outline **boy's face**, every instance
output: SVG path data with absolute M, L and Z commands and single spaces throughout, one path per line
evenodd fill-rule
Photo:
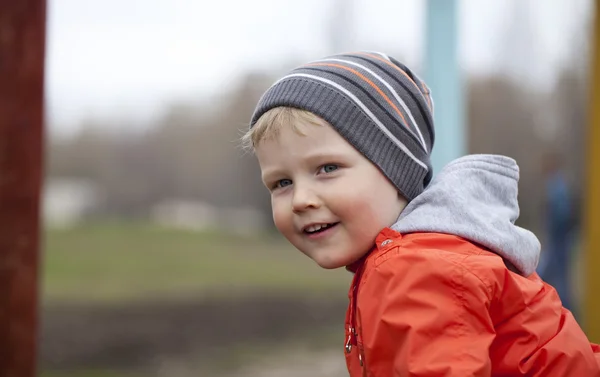
M 396 189 L 380 170 L 347 142 L 328 123 L 321 126 L 299 124 L 298 127 L 306 136 L 299 135 L 289 127 L 284 127 L 276 138 L 262 141 L 255 149 L 262 173 L 263 182 L 271 192 L 272 209 L 275 226 L 293 245 L 324 268 L 336 268 L 348 265 L 360 258 L 373 247 L 376 236 L 384 228 L 392 225 L 406 205 L 405 199 L 400 196 Z

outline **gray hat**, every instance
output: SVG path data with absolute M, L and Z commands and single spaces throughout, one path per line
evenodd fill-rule
M 276 107 L 285 106 L 303 109 L 318 115 L 332 125 L 336 131 L 380 169 L 409 202 L 422 192 L 432 178 L 432 169 L 430 157 L 434 141 L 433 106 L 429 88 L 408 68 L 393 58 L 381 53 L 371 52 L 357 52 L 332 56 L 300 66 L 271 86 L 261 98 L 251 119 L 250 128 L 267 111 Z

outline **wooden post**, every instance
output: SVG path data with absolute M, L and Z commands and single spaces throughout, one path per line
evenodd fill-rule
M 587 154 L 587 190 L 585 198 L 585 220 L 584 230 L 585 263 L 586 275 L 584 311 L 585 316 L 584 320 L 586 333 L 592 342 L 600 342 L 600 0 L 595 0 L 595 9 L 594 30 L 592 36 L 592 59 L 590 63 L 590 87 L 589 118 Z
M 0 377 L 32 377 L 36 375 L 37 342 L 38 270 L 40 237 L 39 212 L 39 200 L 43 166 L 43 118 L 46 0 L 0 0 Z

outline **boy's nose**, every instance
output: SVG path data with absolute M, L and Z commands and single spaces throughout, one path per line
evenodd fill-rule
M 292 206 L 293 212 L 298 213 L 311 209 L 319 208 L 321 205 L 320 199 L 318 197 L 312 190 L 306 188 L 302 188 L 295 185 L 294 190 L 292 201 Z

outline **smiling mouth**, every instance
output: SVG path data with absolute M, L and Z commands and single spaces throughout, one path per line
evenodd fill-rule
M 309 235 L 313 235 L 321 233 L 339 224 L 339 222 L 336 222 L 332 223 L 312 225 L 311 225 L 307 227 L 302 232 Z

